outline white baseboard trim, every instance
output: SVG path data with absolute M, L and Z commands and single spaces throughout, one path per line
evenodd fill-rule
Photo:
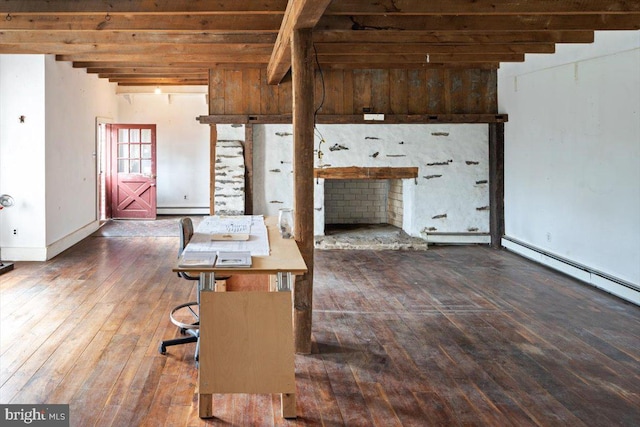
M 47 248 L 47 259 L 50 259 L 94 233 L 100 227 L 100 221 L 96 220 L 91 222 L 83 227 L 51 244 Z
M 161 208 L 157 208 L 155 212 L 159 215 L 209 215 L 210 211 L 208 207 L 201 207 L 203 208 L 195 207 L 165 207 Z
M 42 247 L 3 247 L 1 253 L 3 261 L 47 261 L 47 252 L 46 248 Z
M 435 233 L 423 232 L 421 237 L 431 244 L 490 244 L 491 240 L 490 235 L 477 233 Z
M 530 259 L 568 275 L 616 296 L 637 305 L 640 305 L 640 287 L 616 278 L 610 277 L 602 273 L 555 255 L 505 236 L 501 242 L 503 247 L 526 258 Z
M 96 220 L 45 247 L 19 248 L 21 247 L 6 247 L 2 248 L 2 256 L 3 260 L 18 261 L 45 261 L 50 259 L 89 236 L 99 228 L 100 222 Z

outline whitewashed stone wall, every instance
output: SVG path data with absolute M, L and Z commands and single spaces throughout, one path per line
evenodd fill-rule
M 403 229 L 412 236 L 424 237 L 428 233 L 461 233 L 484 234 L 489 232 L 488 145 L 488 128 L 486 124 L 404 125 L 365 124 L 361 125 L 318 125 L 316 139 L 316 167 L 345 167 L 350 166 L 373 167 L 419 167 L 418 178 L 402 180 L 403 213 Z M 255 125 L 254 130 L 254 206 L 256 213 L 276 215 L 279 207 L 293 206 L 292 151 L 293 137 L 291 125 Z M 315 179 L 314 207 L 315 211 L 314 230 L 316 235 L 324 234 L 324 179 Z
M 236 140 L 218 140 L 216 146 L 215 179 L 215 201 L 214 205 L 215 213 L 219 215 L 239 215 L 244 214 L 245 198 L 245 167 L 242 141 Z

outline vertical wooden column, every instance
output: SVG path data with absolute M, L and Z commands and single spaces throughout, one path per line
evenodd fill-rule
M 293 299 L 294 307 L 294 344 L 296 353 L 310 354 L 311 348 L 314 236 L 314 212 L 313 208 L 314 198 L 313 172 L 314 160 L 314 72 L 312 50 L 312 29 L 299 29 L 293 31 L 292 42 L 293 122 L 294 146 L 293 162 L 294 182 L 294 216 L 295 238 L 308 270 L 306 274 L 296 276 Z
M 216 181 L 215 179 L 216 159 L 217 128 L 215 124 L 211 124 L 210 127 L 210 215 L 215 215 L 215 189 Z
M 504 140 L 504 123 L 489 123 L 489 164 L 490 218 L 490 226 L 491 246 L 496 249 L 502 248 L 501 241 L 504 234 Z

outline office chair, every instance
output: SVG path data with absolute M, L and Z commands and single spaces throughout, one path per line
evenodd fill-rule
M 197 300 L 181 304 L 173 308 L 170 313 L 170 319 L 172 323 L 180 328 L 180 331 L 185 337 L 161 341 L 159 348 L 160 354 L 166 354 L 166 347 L 196 342 L 195 360 L 198 361 L 199 355 L 199 308 L 200 300 L 199 275 L 193 275 L 183 272 L 177 272 L 178 276 L 184 279 L 192 281 L 197 281 Z M 180 256 L 191 239 L 194 232 L 193 222 L 190 217 L 180 218 L 179 224 L 180 230 L 180 244 L 178 254 Z M 186 323 L 181 321 L 176 317 L 179 311 L 185 312 L 185 309 L 191 318 L 191 323 Z

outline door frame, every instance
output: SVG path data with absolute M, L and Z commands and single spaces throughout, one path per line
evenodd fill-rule
M 132 128 L 141 127 L 153 127 L 152 162 L 152 176 L 153 182 L 152 187 L 155 187 L 154 192 L 156 211 L 152 213 L 155 220 L 157 212 L 157 188 L 156 184 L 157 172 L 157 124 L 153 124 L 147 123 L 143 124 L 139 123 L 115 123 L 113 122 L 106 125 L 107 139 L 107 144 L 105 144 L 106 156 L 106 171 L 105 188 L 106 194 L 104 199 L 106 204 L 105 206 L 106 218 L 109 219 L 114 217 L 113 205 L 114 201 L 114 197 L 113 193 L 118 183 L 117 173 L 114 177 L 114 170 L 117 160 L 113 158 L 117 155 L 117 147 L 118 143 L 117 138 L 112 138 L 115 132 L 113 128 L 119 126 Z M 131 218 L 134 219 L 144 219 L 142 218 Z
M 115 121 L 107 117 L 96 117 L 96 142 L 94 156 L 95 160 L 96 194 L 96 220 L 101 222 L 111 218 L 109 177 L 110 173 L 110 125 Z

